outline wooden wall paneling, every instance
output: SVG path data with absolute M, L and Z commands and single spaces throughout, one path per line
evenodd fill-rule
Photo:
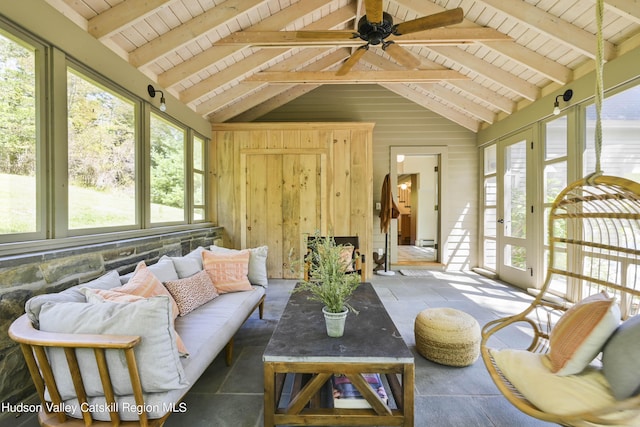
M 298 185 L 299 179 L 297 172 L 300 167 L 300 155 L 283 155 L 282 176 L 283 176 L 282 201 L 283 225 L 283 248 L 287 248 L 287 257 L 291 256 L 293 260 L 299 259 L 304 255 L 302 237 L 299 228 L 300 202 Z M 297 278 L 301 275 L 286 268 L 283 272 L 283 277 L 288 278 Z
M 283 210 L 283 155 L 266 155 L 266 160 L 268 175 L 267 181 L 268 187 L 268 194 L 267 205 L 265 214 L 267 217 L 267 234 L 266 239 L 260 244 L 268 244 L 269 250 L 267 261 L 267 271 L 270 277 L 280 278 L 285 277 L 283 273 L 284 269 L 289 269 L 288 250 L 284 245 Z
M 216 200 L 218 223 L 225 230 L 223 236 L 224 246 L 231 247 L 235 247 L 234 235 L 239 237 L 240 210 L 237 205 L 238 201 L 234 193 L 236 177 L 236 167 L 240 166 L 234 161 L 235 139 L 236 133 L 232 131 L 222 131 L 214 133 L 215 148 L 217 160 L 215 177 L 217 181 L 213 184 L 217 187 L 217 200 Z
M 333 179 L 334 183 L 333 194 L 334 199 L 333 222 L 333 230 L 329 230 L 335 235 L 340 236 L 346 236 L 351 235 L 350 218 L 351 193 L 350 178 L 350 164 L 351 160 L 350 151 L 351 140 L 350 135 L 350 130 L 346 129 L 334 130 L 333 147 Z
M 367 261 L 367 271 L 363 272 L 363 276 L 367 277 L 369 269 L 373 267 L 372 258 L 373 247 L 372 239 L 367 238 L 373 227 L 373 222 L 372 213 L 373 209 L 371 196 L 373 183 L 372 162 L 372 148 L 370 132 L 362 130 L 353 130 L 351 133 L 350 156 L 350 185 L 351 189 L 350 198 L 350 229 L 352 235 L 357 235 L 360 237 L 361 251 L 365 256 Z

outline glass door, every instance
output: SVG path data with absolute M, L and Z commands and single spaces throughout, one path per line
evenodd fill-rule
M 529 130 L 505 139 L 499 143 L 497 176 L 498 182 L 497 237 L 498 274 L 502 280 L 523 288 L 533 287 L 533 268 L 528 258 L 535 259 L 535 247 L 532 234 L 533 209 L 531 188 L 535 186 L 535 174 L 530 173 L 533 155 L 531 131 Z

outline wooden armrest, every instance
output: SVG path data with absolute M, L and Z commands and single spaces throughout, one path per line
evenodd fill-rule
M 140 336 L 96 334 L 69 334 L 41 331 L 35 328 L 26 314 L 14 321 L 9 328 L 8 333 L 11 339 L 17 342 L 24 344 L 49 347 L 58 347 L 120 349 L 125 349 L 132 348 L 140 342 Z

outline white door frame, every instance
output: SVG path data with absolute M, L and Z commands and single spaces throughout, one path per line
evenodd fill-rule
M 438 245 L 438 249 L 437 253 L 439 262 L 446 266 L 448 259 L 448 233 L 443 232 L 442 218 L 448 218 L 448 208 L 442 195 L 447 194 L 447 180 L 448 146 L 390 146 L 390 158 L 389 165 L 391 188 L 393 199 L 397 202 L 398 198 L 397 189 L 398 176 L 397 171 L 397 157 L 400 153 L 406 156 L 437 156 L 439 160 L 438 163 L 439 168 L 440 184 L 438 191 L 438 234 L 437 239 Z M 397 236 L 398 228 L 397 220 L 392 220 L 389 232 L 391 244 L 389 249 L 390 255 L 390 263 L 397 262 L 397 240 L 392 237 Z

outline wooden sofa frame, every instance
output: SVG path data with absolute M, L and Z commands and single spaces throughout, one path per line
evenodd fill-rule
M 161 427 L 172 412 L 167 412 L 163 417 L 156 419 L 149 419 L 145 407 L 142 387 L 134 352 L 135 346 L 141 341 L 139 336 L 80 334 L 68 334 L 45 332 L 35 328 L 25 313 L 11 324 L 9 331 L 10 338 L 19 343 L 42 406 L 37 417 L 41 425 L 46 427 L 63 426 L 71 427 L 98 426 L 124 426 Z M 105 350 L 118 350 L 124 352 L 135 401 L 139 408 L 139 421 L 122 421 L 117 411 L 110 411 L 110 421 L 97 421 L 92 419 L 90 412 L 82 410 L 82 419 L 73 418 L 66 415 L 62 401 L 46 351 L 48 347 L 63 348 L 80 407 L 86 406 L 88 401 L 81 375 L 75 349 L 93 349 L 108 408 L 115 408 L 115 397 L 107 365 Z M 233 336 L 225 347 L 225 359 L 227 366 L 231 365 L 233 354 Z M 261 319 L 263 318 L 265 295 L 259 301 L 252 309 L 243 324 L 257 308 Z M 49 392 L 51 403 L 45 400 L 45 389 Z

